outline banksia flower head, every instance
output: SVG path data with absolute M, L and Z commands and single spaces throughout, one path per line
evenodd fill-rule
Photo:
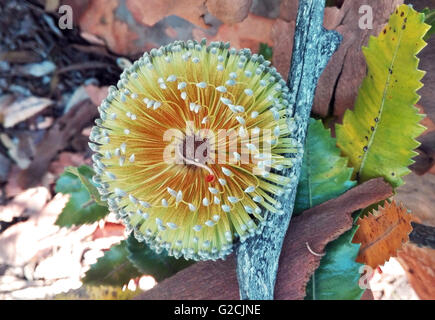
M 99 107 L 101 118 L 97 120 L 91 134 L 95 177 L 102 197 L 140 241 L 144 241 L 158 253 L 165 249 L 173 256 L 199 260 L 223 258 L 230 253 L 236 240 L 244 241 L 248 237 L 260 232 L 267 219 L 266 212 L 280 215 L 281 205 L 274 197 L 283 193 L 290 179 L 283 175 L 283 170 L 292 164 L 288 154 L 294 152 L 288 129 L 288 89 L 283 79 L 261 55 L 251 54 L 248 49 L 238 51 L 227 44 L 215 42 L 206 47 L 205 40 L 173 43 L 147 53 L 123 73 L 116 87 L 110 87 L 108 96 Z

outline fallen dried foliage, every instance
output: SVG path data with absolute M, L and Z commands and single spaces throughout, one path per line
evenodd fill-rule
M 396 256 L 398 250 L 402 248 L 403 244 L 409 240 L 409 234 L 412 230 L 411 222 L 413 218 L 402 205 L 397 205 L 393 200 L 390 204 L 386 201 L 384 206 L 364 217 L 358 219 L 357 223 L 359 227 L 352 242 L 361 244 L 360 250 L 356 261 L 370 266 L 374 269 L 382 265 L 392 257 Z
M 275 299 L 303 299 L 305 295 L 305 286 L 311 275 L 320 263 L 320 257 L 311 254 L 306 245 L 308 243 L 311 249 L 317 252 L 322 252 L 327 244 L 352 226 L 351 213 L 357 210 L 384 199 L 392 195 L 392 187 L 380 178 L 371 180 L 352 189 L 335 199 L 330 200 L 322 204 L 307 210 L 302 214 L 292 219 L 282 250 L 280 263 L 275 290 Z M 139 295 L 136 299 L 239 299 L 239 291 L 235 269 L 235 257 L 233 253 L 224 261 L 215 262 L 211 261 L 200 262 L 186 269 L 163 281 L 152 289 Z

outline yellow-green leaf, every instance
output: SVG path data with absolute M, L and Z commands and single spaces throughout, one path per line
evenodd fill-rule
M 422 86 L 420 81 L 425 73 L 417 68 L 419 60 L 416 55 L 426 44 L 423 39 L 430 26 L 424 23 L 425 16 L 415 11 L 410 5 L 400 5 L 395 11 L 390 18 L 388 25 L 382 30 L 377 38 L 371 37 L 367 47 L 362 47 L 368 67 L 368 72 L 359 91 L 355 106 L 354 111 L 347 110 L 344 116 L 342 125 L 337 125 L 337 145 L 349 159 L 357 179 L 361 182 L 377 177 L 382 176 L 396 188 L 404 182 L 401 177 L 410 172 L 408 166 L 413 163 L 412 158 L 417 154 L 413 150 L 420 144 L 414 139 L 424 131 L 424 127 L 419 124 L 422 117 L 414 106 L 419 99 L 419 95 L 415 92 Z

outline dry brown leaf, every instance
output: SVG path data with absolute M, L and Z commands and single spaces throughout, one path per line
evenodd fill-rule
M 65 152 L 61 152 L 58 156 L 56 160 L 52 162 L 51 163 L 49 167 L 49 171 L 57 177 L 61 175 L 64 171 L 66 167 L 71 166 L 79 166 L 84 164 L 85 160 L 83 155 L 79 153 Z
M 248 48 L 257 53 L 260 43 L 266 43 L 271 46 L 273 45 L 272 38 L 272 28 L 275 20 L 254 15 L 250 13 L 246 19 L 239 23 L 231 25 L 226 24 L 222 24 L 215 35 L 210 35 L 209 33 L 202 29 L 197 28 L 192 31 L 194 39 L 199 40 L 205 38 L 209 41 L 217 41 L 230 42 L 231 46 L 239 49 L 244 48 Z
M 67 195 L 58 194 L 39 211 L 31 215 L 27 221 L 15 224 L 0 234 L 0 264 L 23 265 L 32 259 L 38 252 L 42 252 L 47 247 L 52 248 L 54 243 L 52 237 L 58 232 L 60 228 L 54 224 L 56 220 L 69 198 Z M 25 207 L 25 209 L 30 209 L 31 207 Z M 30 206 L 33 204 L 29 202 Z
M 108 87 L 106 86 L 102 87 L 98 87 L 93 85 L 87 85 L 84 87 L 89 97 L 94 105 L 99 106 L 106 97 L 107 97 L 108 93 Z
M 282 19 L 278 18 L 274 23 L 272 29 L 273 53 L 272 61 L 274 66 L 284 79 L 287 79 L 290 68 L 293 45 L 293 38 L 295 27 L 295 21 L 288 22 Z
M 26 188 L 40 184 L 41 179 L 47 171 L 52 160 L 57 156 L 58 152 L 64 149 L 68 144 L 70 140 L 81 133 L 82 129 L 89 125 L 98 114 L 96 106 L 88 99 L 76 104 L 65 114 L 56 120 L 52 127 L 46 132 L 44 138 L 36 147 L 34 158 L 27 169 L 20 172 L 17 179 L 20 187 Z
M 116 237 L 120 237 L 124 236 L 125 232 L 125 228 L 123 224 L 110 222 L 105 221 L 103 225 L 99 224 L 99 225 L 92 235 L 92 240 L 101 239 L 99 238 Z
M 128 23 L 121 20 L 114 14 L 119 6 L 119 0 L 107 0 L 102 3 L 102 1 L 94 0 L 86 7 L 86 10 L 80 15 L 79 22 L 80 27 L 83 32 L 89 33 L 104 40 L 108 47 L 114 52 L 125 55 L 132 54 L 143 51 L 144 48 L 140 48 L 136 42 L 139 37 L 137 33 L 129 27 Z
M 228 24 L 232 24 L 240 22 L 244 20 L 247 16 L 250 8 L 252 4 L 252 0 L 209 0 L 205 3 L 209 12 L 223 22 Z
M 7 179 L 7 183 L 5 187 L 5 190 L 6 198 L 11 198 L 25 191 L 25 188 L 20 187 L 18 183 L 18 177 L 21 171 L 21 170 L 16 164 L 12 164 L 9 171 Z
M 324 24 L 325 28 L 338 31 L 344 37 L 339 48 L 334 54 L 320 77 L 316 90 L 316 94 L 313 107 L 313 113 L 325 118 L 330 112 L 329 106 L 333 106 L 333 114 L 340 120 L 345 110 L 354 105 L 355 99 L 362 80 L 366 74 L 366 65 L 364 56 L 361 49 L 362 45 L 366 45 L 370 36 L 378 34 L 398 4 L 403 3 L 403 0 L 382 0 L 369 2 L 373 12 L 373 28 L 369 29 L 363 29 L 359 27 L 358 20 L 361 16 L 358 9 L 363 5 L 367 4 L 367 0 L 354 0 L 350 1 L 344 1 L 343 6 L 339 9 L 332 7 L 325 8 Z M 283 2 L 292 2 L 291 0 L 287 0 Z
M 127 0 L 126 5 L 132 14 L 135 20 L 147 26 L 153 26 L 158 22 L 167 16 L 174 15 L 178 16 L 202 28 L 208 28 L 203 19 L 203 17 L 207 11 L 203 0 L 147 0 L 145 5 L 144 1 L 136 0 Z
M 409 166 L 409 170 L 410 169 L 415 173 L 420 176 L 423 175 L 430 170 L 433 165 L 435 164 L 435 160 L 431 155 L 431 154 L 426 152 L 424 146 L 420 146 L 419 148 L 415 150 L 418 154 L 418 155 L 413 158 L 414 163 Z
M 396 256 L 397 250 L 401 249 L 403 244 L 409 240 L 409 234 L 412 230 L 411 221 L 413 220 L 412 215 L 407 213 L 407 209 L 400 205 L 398 206 L 393 200 L 391 203 L 385 202 L 385 206 L 363 218 L 358 219 L 357 223 L 359 227 L 353 239 L 353 243 L 361 243 L 360 250 L 356 261 L 370 266 L 376 268 L 382 265 L 392 257 Z
M 281 0 L 280 9 L 280 18 L 288 22 L 295 21 L 296 21 L 296 19 L 298 8 L 298 1 L 292 0 Z
M 404 268 L 407 274 L 409 281 L 416 292 L 420 299 L 429 300 L 435 299 L 435 272 L 434 268 L 435 264 L 435 250 L 428 248 L 421 248 L 409 243 L 398 253 L 398 260 Z
M 3 120 L 3 125 L 5 128 L 9 128 L 35 115 L 43 110 L 52 104 L 54 102 L 51 100 L 46 98 L 36 97 L 32 96 L 25 99 L 19 100 L 14 102 L 5 108 L 1 111 Z
M 435 189 L 435 176 L 431 174 L 425 174 L 421 176 L 414 173 L 411 173 L 403 178 L 405 183 L 397 189 L 394 199 L 398 202 L 406 204 L 407 209 L 411 210 L 414 217 L 418 217 L 423 224 L 435 226 L 435 209 L 434 211 L 435 203 L 434 191 Z
M 413 159 L 415 161 L 410 167 L 410 169 L 419 175 L 424 175 L 426 172 L 435 173 L 435 123 L 430 117 L 433 108 L 427 106 L 423 107 L 422 105 L 416 104 L 415 106 L 419 109 L 419 113 L 426 116 L 421 120 L 420 124 L 427 128 L 419 137 L 418 140 L 421 144 L 416 151 L 420 154 Z
M 26 216 L 27 217 L 38 213 L 45 205 L 50 198 L 50 193 L 48 189 L 44 187 L 37 187 L 28 189 L 21 193 L 16 196 L 4 206 L 0 206 L 0 220 L 5 221 L 12 221 L 14 217 Z

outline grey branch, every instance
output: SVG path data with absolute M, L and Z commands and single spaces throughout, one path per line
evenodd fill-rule
M 288 112 L 289 118 L 288 124 L 298 152 L 289 156 L 293 158 L 293 166 L 284 173 L 292 179 L 284 194 L 276 198 L 283 206 L 281 215 L 266 213 L 267 224 L 260 235 L 249 239 L 239 245 L 236 251 L 237 255 L 237 275 L 241 299 L 273 299 L 275 283 L 281 249 L 285 235 L 287 231 L 292 214 L 303 154 L 303 150 L 308 122 L 313 101 L 316 86 L 321 73 L 332 55 L 338 47 L 341 41 L 341 36 L 336 32 L 327 30 L 323 28 L 324 1 L 314 0 L 300 0 L 295 32 L 291 68 L 287 84 L 290 89 L 291 99 Z

